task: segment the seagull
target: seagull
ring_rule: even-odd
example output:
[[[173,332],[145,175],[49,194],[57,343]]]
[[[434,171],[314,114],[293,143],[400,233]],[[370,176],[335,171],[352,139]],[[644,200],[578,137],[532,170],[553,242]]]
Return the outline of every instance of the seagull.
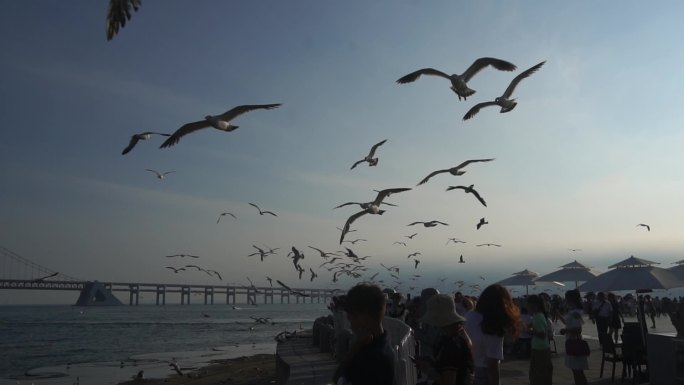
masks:
[[[213,274],[217,277],[222,281],[222,277],[217,271],[213,270],[206,270],[206,271],[209,275]]]
[[[152,135],[157,135],[169,137],[171,135],[169,134],[153,132],[142,132],[144,133],[140,133],[132,135],[129,143],[127,147],[123,150],[121,154],[124,155],[130,152],[136,145],[140,140],[145,140],[149,139]]]
[[[480,279],[484,281],[486,279],[482,276],[479,276]],[[476,286],[478,285],[473,285]]]
[[[418,233],[415,233],[409,236],[404,236],[404,237],[412,240]]]
[[[367,241],[367,239],[354,239],[356,240],[347,241],[343,241],[346,242],[350,243],[354,245],[358,242],[363,241]]]
[[[247,203],[250,205],[258,209],[260,215],[269,214],[273,216],[277,216],[276,214],[270,211],[262,211],[256,204],[252,203]]]
[[[198,272],[199,271],[206,271],[203,268],[196,265],[185,265],[186,268],[196,268]]]
[[[420,185],[425,184],[429,179],[438,174],[447,172],[455,176],[459,176],[465,174],[466,171],[461,171],[461,169],[472,163],[479,162],[487,162],[495,160],[495,158],[489,158],[487,159],[477,159],[467,160],[456,166],[449,169],[438,170],[431,173],[421,181],[417,184]]]
[[[569,251],[574,252],[582,251],[582,249],[568,249]]]
[[[637,227],[641,226],[644,227],[650,232],[650,226],[646,224],[641,223],[636,226]]]
[[[408,245],[404,242],[395,241],[393,244],[404,245],[402,246],[406,246]]]
[[[397,83],[402,84],[413,82],[418,79],[421,75],[432,75],[441,77],[450,80],[451,84],[451,90],[457,94],[459,99],[467,100],[467,97],[472,95],[477,91],[470,89],[467,85],[468,81],[481,70],[488,66],[491,66],[500,71],[514,71],[517,67],[513,64],[509,62],[494,58],[485,57],[475,60],[467,70],[462,75],[454,74],[450,76],[443,72],[432,68],[423,68],[407,75],[397,80]]]
[[[384,199],[392,194],[407,191],[412,189],[410,188],[392,188],[378,191],[376,198],[368,208],[356,213],[349,217],[344,226],[340,239],[340,244],[342,244],[344,237],[349,230],[352,223],[357,219],[362,216],[366,214],[373,214],[382,215],[385,211],[378,208]]]
[[[296,291],[291,288],[290,287],[279,280],[276,280],[276,281],[279,285],[285,289],[291,294],[292,294],[304,297],[308,297],[310,296],[306,294],[298,291]]]
[[[222,131],[231,132],[239,127],[231,124],[231,121],[238,116],[247,112],[259,109],[265,109],[269,110],[281,106],[281,103],[275,104],[253,105],[243,105],[235,107],[220,115],[213,116],[207,115],[204,120],[202,120],[186,124],[181,127],[168,138],[159,148],[163,148],[170,147],[178,143],[181,138],[186,135],[204,128],[212,127]]]
[[[355,232],[358,230],[354,229],[349,229],[347,232],[348,233]],[[337,227],[335,228],[342,232],[344,230],[341,228]],[[340,207],[342,206],[337,206]]]
[[[420,260],[416,259],[414,259],[414,269],[417,269],[418,264],[420,263]]]
[[[415,252],[410,254],[409,254],[407,258],[407,259],[411,259],[409,258],[417,256],[419,255],[423,255],[422,254],[421,252]]]
[[[486,222],[485,220],[484,216],[483,219],[482,217],[476,226],[477,230],[478,230],[484,225],[488,224],[487,220]]]
[[[417,224],[421,224],[425,227],[434,227],[438,225],[439,224],[446,226],[449,224],[434,220],[432,221],[426,222],[422,222],[420,221],[414,222],[406,226],[412,226]]]
[[[178,274],[179,271],[185,271],[186,269],[182,267],[180,268],[178,268],[167,266],[165,268],[173,270],[175,274]]]
[[[479,244],[475,246],[477,247],[486,246],[490,247],[489,246],[501,247],[501,245],[499,244],[487,243],[483,243],[485,244]]]
[[[172,367],[172,368],[178,375],[182,376],[184,375],[180,367],[176,362],[173,362],[168,365]]]
[[[132,16],[133,12],[137,11],[141,4],[141,0],[110,0],[109,3],[106,21],[107,28],[106,33],[107,39],[108,41],[113,38]]]
[[[485,201],[475,189],[473,184],[469,185],[471,186],[449,186],[446,190],[446,191],[450,191],[456,189],[460,189],[464,190],[465,193],[470,193],[474,195],[483,206],[487,207],[487,205]]]
[[[315,247],[310,246],[306,246],[308,247],[319,252],[321,257],[325,259],[330,257],[331,256],[339,255],[337,253],[325,252],[322,250]]]
[[[47,279],[50,278],[54,277],[60,274],[58,273],[60,272],[55,272],[46,276],[38,278],[32,281],[33,282],[35,283],[42,282]]]
[[[363,209],[367,209],[371,207],[373,203],[374,202],[361,203],[363,202],[349,202],[342,204],[333,208],[334,209],[335,209],[350,205],[358,205]],[[384,205],[396,207],[396,205],[384,202],[379,203]],[[355,231],[357,230],[352,230]]]
[[[545,60],[516,76],[511,82],[501,97],[498,97],[493,101],[479,103],[474,106],[464,115],[463,119],[464,121],[472,118],[483,108],[491,106],[500,106],[501,108],[500,113],[505,113],[510,111],[515,108],[517,104],[516,99],[512,99],[510,98],[519,82],[533,74],[545,64]]]
[[[246,277],[246,278],[250,284],[250,287],[257,293],[261,293],[249,277]]]
[[[237,219],[235,215],[229,212],[223,212],[222,214],[221,212],[218,218],[216,223],[218,224],[223,216],[229,215],[233,217],[235,219]]]
[[[186,257],[191,258],[195,258],[196,259],[200,257],[195,255],[181,254],[176,254],[174,255],[169,255],[165,257],[169,258],[178,257],[184,258]]]
[[[354,169],[359,164],[364,162],[368,162],[369,167],[375,166],[378,164],[379,158],[373,158],[374,155],[378,147],[379,147],[384,144],[387,140],[388,139],[385,139],[378,143],[372,146],[372,147],[368,155],[361,160],[358,161],[353,164],[350,169]]]
[[[318,278],[318,274],[315,273],[312,269],[313,268],[309,268],[311,274],[310,281],[311,283],[317,276]]]
[[[164,179],[166,175],[177,172],[175,171],[170,171],[161,173],[155,170],[151,169],[147,169],[145,170],[154,173],[158,179],[162,180]]]
[[[445,245],[448,245],[450,241],[456,244],[459,243],[467,243],[467,242],[460,240],[456,238],[448,238],[448,239]]]
[[[461,254],[459,259],[459,263],[465,263],[465,261],[462,254]]]
[[[271,287],[273,287],[272,278],[271,278],[267,276],[266,277],[266,278],[269,283]]]
[[[375,279],[378,275],[379,273],[377,272],[373,274],[369,279],[371,281]]]
[[[305,258],[304,254],[302,253],[297,249],[293,246],[291,249],[292,251],[288,255],[292,254],[293,263],[295,267],[298,271],[300,270],[299,263],[300,260]]]
[[[251,246],[257,250],[257,252],[250,254],[247,256],[252,256],[259,255],[262,263],[264,259],[269,253],[258,247],[254,245]]]

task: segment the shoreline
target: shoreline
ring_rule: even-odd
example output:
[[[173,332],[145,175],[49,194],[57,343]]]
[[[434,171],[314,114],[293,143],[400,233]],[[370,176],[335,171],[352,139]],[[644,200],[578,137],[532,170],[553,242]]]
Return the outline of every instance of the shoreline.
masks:
[[[256,354],[249,356],[242,356],[237,358],[213,360],[208,364],[189,371],[182,376],[175,373],[171,374],[164,378],[155,378],[139,380],[130,380],[118,383],[117,385],[131,385],[143,383],[153,385],[176,385],[180,384],[199,385],[217,385],[221,384],[242,385],[268,385],[277,383],[276,368],[276,354]]]

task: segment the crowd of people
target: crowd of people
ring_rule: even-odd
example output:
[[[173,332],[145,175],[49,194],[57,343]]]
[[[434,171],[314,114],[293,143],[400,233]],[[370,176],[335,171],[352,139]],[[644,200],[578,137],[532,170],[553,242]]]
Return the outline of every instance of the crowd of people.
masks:
[[[542,294],[513,299],[506,288],[496,284],[487,286],[478,297],[464,295],[458,291],[455,295],[443,294],[432,288],[424,289],[420,296],[412,298],[371,284],[359,284],[350,289],[347,295],[334,298],[331,309],[337,315],[335,327],[348,328],[353,336],[351,345],[334,376],[337,384],[381,384],[393,385],[394,364],[391,346],[382,325],[383,316],[400,319],[414,330],[417,344],[415,355],[410,357],[419,372],[419,384],[454,385],[500,385],[500,364],[505,355],[520,355],[529,360],[529,380],[531,385],[552,385],[554,369],[551,358],[551,343],[554,339],[554,324],[563,325],[557,332],[565,337],[565,365],[572,373],[576,385],[584,385],[588,383],[584,371],[588,369],[589,348],[582,335],[586,315],[596,326],[600,342],[607,338],[617,340],[625,316],[634,316],[639,308],[641,313],[649,316],[655,327],[655,318],[676,311],[684,311],[684,298],[662,298],[645,295],[620,297],[610,293],[589,293],[583,297],[578,290],[568,290],[564,296]]]

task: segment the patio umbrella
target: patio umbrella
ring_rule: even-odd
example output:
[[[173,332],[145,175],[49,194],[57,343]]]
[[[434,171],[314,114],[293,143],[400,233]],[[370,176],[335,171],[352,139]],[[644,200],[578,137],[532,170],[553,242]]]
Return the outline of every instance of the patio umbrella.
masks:
[[[534,272],[527,269],[513,274],[513,276],[496,283],[502,286],[525,286],[526,290],[526,294],[529,294],[529,286],[535,285],[534,279],[540,275],[535,272]]]
[[[653,266],[656,262],[649,261],[631,256],[630,258],[610,266],[611,270],[599,275],[580,286],[579,290],[583,292],[594,291],[620,291],[646,289],[668,289],[680,287],[684,287],[684,279],[680,279],[674,272],[661,268]]]
[[[591,271],[590,268],[582,264],[575,260],[575,261],[559,267],[560,270],[558,270],[535,279],[539,282],[575,282],[575,288],[578,288],[578,282],[584,282],[593,279],[597,274]]]
[[[586,282],[578,288],[582,292],[593,291],[622,291],[627,290],[634,291],[660,289],[668,289],[684,287],[684,279],[680,279],[674,272],[661,268],[653,266],[656,262],[645,260],[631,256],[630,258],[610,266],[611,270],[600,275]],[[638,318],[641,325],[642,335],[642,339],[646,344],[645,320],[643,309],[639,308],[638,314]]]
[[[684,280],[684,260],[681,260],[673,263],[677,265],[668,269],[667,270],[672,272],[676,275],[681,279]]]

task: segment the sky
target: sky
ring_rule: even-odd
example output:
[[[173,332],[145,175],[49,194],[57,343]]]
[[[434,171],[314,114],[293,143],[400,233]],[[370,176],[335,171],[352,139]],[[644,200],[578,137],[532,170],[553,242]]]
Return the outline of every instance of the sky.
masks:
[[[7,2],[0,17],[0,117],[0,245],[56,271],[87,280],[215,284],[266,283],[266,275],[300,287],[349,287],[356,280],[344,279],[332,286],[332,273],[322,270],[317,281],[299,280],[286,253],[292,245],[305,252],[304,267],[317,269],[322,260],[308,245],[331,251],[340,250],[338,229],[357,208],[331,209],[343,202],[373,200],[375,189],[410,187],[414,190],[388,198],[393,206],[384,215],[359,218],[347,239],[366,238],[350,248],[360,255],[369,255],[369,273],[382,270],[378,264],[399,265],[406,288],[411,274],[423,275],[416,287],[440,285],[437,279],[496,282],[525,267],[543,274],[575,259],[600,271],[632,255],[660,262],[664,268],[682,258],[684,219],[684,158],[682,151],[684,52],[681,41],[682,2],[661,2],[657,8],[643,2],[413,1],[258,1],[147,1],[111,42],[105,39],[106,0],[71,2]],[[490,107],[465,123],[461,118],[473,104],[499,97],[515,74],[485,68],[468,83],[477,93],[460,102],[445,79],[426,77],[402,86],[395,80],[419,68],[430,67],[461,74],[478,56],[510,60],[522,71],[546,59],[546,65],[516,88],[517,107],[505,115]],[[176,147],[159,150],[159,137],[140,143],[129,155],[120,155],[132,134],[148,130],[171,133],[185,123],[223,112],[239,104],[284,103],[278,110],[250,112],[234,120],[241,127],[230,134],[209,128],[184,137]],[[164,267],[187,263],[164,257],[178,252],[200,255],[199,265],[222,272],[223,283],[200,273],[174,274]],[[496,161],[470,165],[465,176],[438,175],[422,187],[415,184],[432,171],[452,167],[469,158],[491,158]],[[378,167],[348,168],[383,138]],[[444,192],[447,186],[473,184],[489,204],[486,208],[461,191]],[[282,249],[263,263],[250,256],[253,243]],[[36,293],[0,292],[0,304],[34,300]],[[442,220],[450,226],[427,229],[407,227],[412,221]],[[260,216],[248,201],[279,214],[277,218]],[[176,171],[161,182],[146,170]],[[392,244],[415,232],[419,234],[404,247]],[[417,270],[405,255],[422,252]],[[226,217],[216,225],[219,212],[232,211],[238,220]],[[463,239],[467,244],[444,245],[448,237]],[[481,216],[490,222],[479,231],[474,228]],[[481,243],[499,243],[502,247],[475,247]],[[649,223],[651,232],[635,225]],[[462,253],[467,264],[456,263]]]

